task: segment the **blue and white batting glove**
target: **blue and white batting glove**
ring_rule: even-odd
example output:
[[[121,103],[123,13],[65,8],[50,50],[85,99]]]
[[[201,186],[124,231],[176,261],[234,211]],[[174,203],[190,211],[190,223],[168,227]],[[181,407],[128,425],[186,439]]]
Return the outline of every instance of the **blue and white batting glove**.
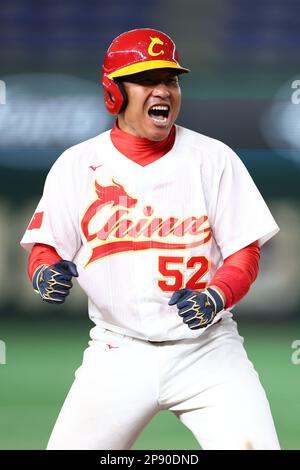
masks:
[[[78,276],[76,265],[70,261],[62,260],[50,265],[43,265],[37,268],[33,276],[32,282],[34,290],[40,295],[43,300],[49,303],[54,303],[59,304],[63,303],[73,285],[71,279]]]
[[[212,322],[217,313],[224,309],[224,302],[222,297],[214,288],[208,288],[202,292],[195,291],[186,288],[174,292],[168,304],[173,305],[177,304],[178,314],[183,318],[183,322],[191,329],[195,329],[204,328]]]

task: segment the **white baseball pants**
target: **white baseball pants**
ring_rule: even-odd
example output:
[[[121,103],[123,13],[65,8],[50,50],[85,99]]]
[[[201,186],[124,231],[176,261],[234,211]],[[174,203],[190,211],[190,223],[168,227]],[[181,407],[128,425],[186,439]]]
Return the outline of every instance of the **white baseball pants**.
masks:
[[[203,449],[256,449],[280,449],[267,399],[256,372],[248,359],[235,323],[232,319],[227,318],[208,328],[200,338],[196,339],[153,343],[121,335],[96,327],[92,329],[90,345],[84,353],[83,363],[76,372],[76,377],[59,415],[48,444],[48,449],[92,449],[97,450],[130,449],[140,433],[155,414],[161,410],[171,410],[191,431]]]

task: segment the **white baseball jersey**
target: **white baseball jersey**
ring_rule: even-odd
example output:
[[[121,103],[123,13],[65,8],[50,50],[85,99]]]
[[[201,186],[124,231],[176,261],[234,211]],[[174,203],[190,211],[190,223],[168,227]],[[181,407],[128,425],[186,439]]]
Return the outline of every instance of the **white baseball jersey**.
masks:
[[[112,331],[139,338],[160,341],[197,337],[203,333],[204,329],[190,330],[178,315],[177,307],[167,305],[173,291],[183,288],[204,289],[226,257],[257,240],[261,246],[275,234],[279,229],[261,195],[239,157],[223,143],[176,125],[176,138],[173,148],[165,155],[149,165],[142,167],[119,152],[111,143],[110,130],[65,151],[54,164],[46,179],[43,195],[20,244],[29,251],[35,242],[53,246],[61,257],[76,262],[79,275],[78,282],[89,298],[89,316],[94,323]],[[223,311],[216,316],[214,323],[222,316],[231,316],[231,312]]]

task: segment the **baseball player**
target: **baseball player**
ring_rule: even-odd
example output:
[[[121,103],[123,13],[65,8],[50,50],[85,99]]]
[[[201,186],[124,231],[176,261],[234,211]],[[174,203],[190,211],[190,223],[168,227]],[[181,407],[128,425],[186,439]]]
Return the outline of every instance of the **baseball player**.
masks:
[[[106,109],[117,117],[114,128],[65,151],[54,164],[47,177],[42,197],[21,241],[22,246],[30,252],[28,272],[34,289],[44,301],[61,305],[72,288],[72,278],[76,278],[87,296],[89,315],[95,326],[91,330],[89,344],[49,440],[48,449],[129,449],[141,431],[159,410],[170,410],[189,428],[204,449],[278,449],[279,445],[267,399],[254,367],[248,359],[231,310],[247,293],[258,274],[260,249],[279,229],[262,197],[242,162],[234,152],[223,143],[175,124],[180,108],[180,76],[190,71],[180,65],[176,45],[165,33],[151,29],[136,29],[122,34],[113,40],[104,58],[102,79]]]

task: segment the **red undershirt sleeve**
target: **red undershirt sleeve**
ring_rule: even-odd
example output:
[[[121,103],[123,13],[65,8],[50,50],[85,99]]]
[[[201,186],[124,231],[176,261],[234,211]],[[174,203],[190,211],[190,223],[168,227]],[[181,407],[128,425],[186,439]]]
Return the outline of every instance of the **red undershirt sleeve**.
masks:
[[[241,300],[246,294],[257,277],[259,269],[260,251],[258,240],[226,258],[223,264],[215,273],[210,283],[211,287],[215,286],[220,288],[226,297],[225,308],[229,308]]]
[[[56,250],[51,246],[44,244],[36,243],[33,247],[29,255],[28,262],[28,274],[31,281],[32,281],[33,275],[36,269],[40,266],[44,264],[50,265],[62,259],[58,254]]]

